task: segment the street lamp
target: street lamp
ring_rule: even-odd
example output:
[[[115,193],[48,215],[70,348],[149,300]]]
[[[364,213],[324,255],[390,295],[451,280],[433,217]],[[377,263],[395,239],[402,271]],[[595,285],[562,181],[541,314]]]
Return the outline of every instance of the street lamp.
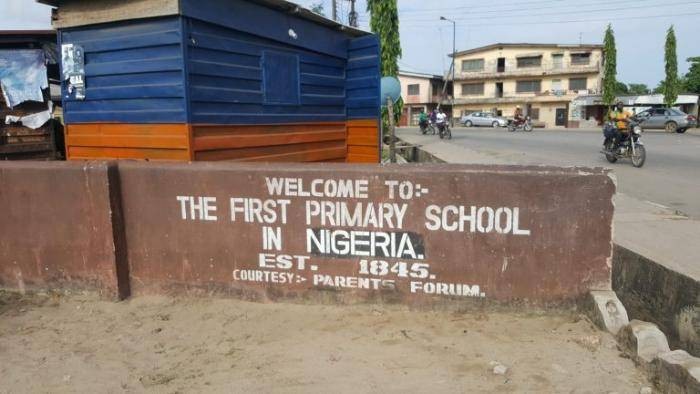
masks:
[[[454,127],[455,105],[455,94],[456,90],[455,79],[455,65],[456,43],[456,22],[441,15],[440,20],[443,21],[447,21],[453,23],[453,45],[452,58],[452,62],[451,69],[452,67],[452,72],[453,92],[451,102],[451,114],[452,112],[451,121],[451,126]]]

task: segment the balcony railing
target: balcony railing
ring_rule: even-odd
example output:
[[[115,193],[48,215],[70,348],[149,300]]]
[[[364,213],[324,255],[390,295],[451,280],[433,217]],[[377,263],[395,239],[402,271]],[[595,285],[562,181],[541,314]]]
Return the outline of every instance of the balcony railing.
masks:
[[[584,90],[560,90],[537,92],[515,92],[511,91],[499,92],[492,92],[488,94],[480,95],[458,95],[455,100],[455,104],[486,103],[501,103],[530,101],[534,102],[551,100],[560,97],[562,101],[567,101],[572,99],[576,96],[583,94],[599,94],[598,90],[594,89],[588,89]]]
[[[591,60],[589,64],[574,64],[569,61],[558,63],[549,61],[543,62],[538,66],[520,67],[517,66],[517,61],[507,61],[505,66],[501,65],[499,66],[497,61],[491,61],[485,62],[483,69],[477,70],[464,70],[458,69],[454,79],[459,80],[463,80],[504,77],[521,76],[535,76],[565,74],[590,73],[596,73],[601,70],[601,66],[600,62]]]

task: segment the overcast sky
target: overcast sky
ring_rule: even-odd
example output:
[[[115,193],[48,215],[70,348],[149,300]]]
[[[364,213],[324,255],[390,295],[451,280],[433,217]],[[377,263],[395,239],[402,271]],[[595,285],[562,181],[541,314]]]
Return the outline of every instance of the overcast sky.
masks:
[[[452,49],[452,24],[438,19],[442,15],[457,22],[457,51],[498,42],[532,42],[574,44],[581,42],[598,44],[602,42],[605,27],[610,21],[616,33],[618,56],[618,79],[626,83],[637,82],[654,86],[664,77],[664,64],[663,57],[665,34],[670,25],[674,23],[678,42],[678,55],[680,72],[687,71],[686,57],[700,56],[700,0],[689,1],[675,0],[489,0],[398,0],[403,54],[400,64],[401,69],[441,74],[449,67],[450,60],[446,56]],[[50,29],[50,12],[48,7],[38,5],[32,0],[0,0],[0,29]],[[361,27],[368,28],[369,17],[365,10],[367,0],[357,0]],[[331,0],[297,0],[306,7],[319,2],[324,4],[327,15],[331,14]],[[349,1],[339,0],[339,13],[346,22]]]

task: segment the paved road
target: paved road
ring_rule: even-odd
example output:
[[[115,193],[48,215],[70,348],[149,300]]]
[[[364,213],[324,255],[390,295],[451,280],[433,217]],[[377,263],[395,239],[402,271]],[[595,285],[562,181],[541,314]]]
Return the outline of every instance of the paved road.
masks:
[[[610,165],[599,152],[602,144],[601,132],[589,131],[555,130],[536,130],[530,133],[520,132],[510,133],[502,129],[465,128],[458,126],[453,130],[453,139],[448,142],[478,152],[481,161],[496,163],[531,164],[542,164],[564,166],[603,166],[613,168],[618,180],[618,190],[637,199],[649,201],[670,207],[696,219],[700,218],[700,135],[696,133],[675,134],[653,131],[645,132],[643,139],[647,149],[648,158],[644,167],[640,169],[633,168],[629,161],[623,161]],[[417,138],[411,138],[411,143],[424,144],[434,143],[438,138],[434,136],[421,136]],[[398,136],[419,135],[418,129],[404,128],[397,131]]]

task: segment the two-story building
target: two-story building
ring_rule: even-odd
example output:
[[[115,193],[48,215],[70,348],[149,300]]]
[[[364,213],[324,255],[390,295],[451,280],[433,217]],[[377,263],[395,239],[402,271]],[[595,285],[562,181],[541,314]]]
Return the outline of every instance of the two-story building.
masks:
[[[577,96],[585,94],[597,94],[602,87],[603,46],[599,45],[519,44],[500,43],[462,51],[455,54],[456,73],[455,78],[455,115],[459,116],[477,111],[490,111],[505,117],[512,117],[517,107],[521,108],[525,115],[529,115],[535,124],[547,127],[578,127],[579,116],[575,107],[570,105]]]
[[[421,110],[429,112],[441,105],[441,108],[449,115],[451,112],[451,106],[452,84],[445,85],[445,79],[439,75],[400,71],[398,77],[402,88],[401,97],[403,98],[404,104],[402,115],[399,126],[414,126],[418,125],[418,120]]]

